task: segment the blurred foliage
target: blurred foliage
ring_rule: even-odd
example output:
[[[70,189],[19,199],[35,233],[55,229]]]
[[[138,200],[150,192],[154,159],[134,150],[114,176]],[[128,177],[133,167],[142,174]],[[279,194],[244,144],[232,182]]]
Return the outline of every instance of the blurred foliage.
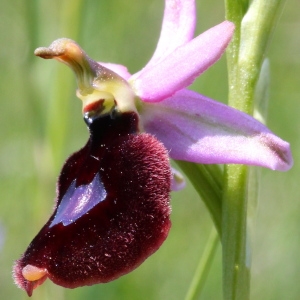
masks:
[[[0,299],[27,299],[27,294],[15,287],[11,278],[12,262],[21,255],[50,215],[55,197],[55,182],[61,165],[68,155],[83,146],[88,136],[81,114],[81,103],[75,96],[75,80],[73,74],[64,66],[52,61],[44,61],[35,57],[32,53],[37,46],[48,46],[53,40],[64,36],[77,40],[90,56],[97,60],[119,63],[128,66],[130,72],[134,73],[144,65],[153,53],[159,34],[163,12],[163,0],[155,0],[144,2],[135,0],[67,1],[10,0],[0,2],[0,77],[1,101],[0,185],[1,190],[0,215]],[[296,165],[287,174],[263,170],[260,182],[260,192],[258,206],[253,216],[251,241],[253,249],[252,258],[252,299],[265,300],[297,299],[300,292],[298,281],[300,274],[300,261],[298,257],[300,246],[299,229],[300,217],[299,185],[297,176],[300,172],[299,157],[300,143],[298,137],[300,130],[298,114],[300,107],[300,55],[299,14],[300,4],[298,0],[289,0],[287,4],[270,46],[269,53],[271,68],[271,79],[268,124],[273,131],[291,143]],[[183,299],[203,250],[212,226],[208,212],[196,193],[189,184],[186,190],[172,194],[173,213],[172,218],[173,226],[169,237],[160,250],[135,271],[111,283],[69,290],[56,286],[48,280],[34,292],[32,299],[75,299]],[[227,94],[226,63],[223,58],[195,82],[191,88],[225,103]],[[223,2],[215,0],[198,0],[198,21],[197,34],[224,19]],[[221,261],[220,246],[202,295],[202,299],[221,299]]]

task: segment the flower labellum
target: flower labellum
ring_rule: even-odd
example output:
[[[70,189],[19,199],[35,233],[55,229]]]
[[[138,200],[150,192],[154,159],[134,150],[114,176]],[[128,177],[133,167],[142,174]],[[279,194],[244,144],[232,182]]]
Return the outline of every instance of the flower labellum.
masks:
[[[127,84],[113,72],[91,61],[73,40],[62,39],[57,41],[49,48],[41,48],[36,51],[36,55],[46,58],[55,58],[71,66],[75,71],[79,84],[78,94],[83,98],[83,107],[84,119],[90,131],[90,138],[83,148],[68,159],[62,169],[58,182],[58,192],[56,206],[52,216],[31,243],[26,251],[14,265],[14,276],[16,284],[31,296],[34,289],[48,278],[58,285],[70,288],[107,282],[127,273],[137,267],[150,255],[157,250],[166,238],[171,225],[169,199],[171,184],[171,170],[167,150],[155,137],[139,131],[139,115],[131,108],[132,103],[121,103],[125,100],[133,100],[130,96],[130,88],[126,94]],[[121,102],[112,91],[123,89]],[[104,94],[93,88],[106,85]]]

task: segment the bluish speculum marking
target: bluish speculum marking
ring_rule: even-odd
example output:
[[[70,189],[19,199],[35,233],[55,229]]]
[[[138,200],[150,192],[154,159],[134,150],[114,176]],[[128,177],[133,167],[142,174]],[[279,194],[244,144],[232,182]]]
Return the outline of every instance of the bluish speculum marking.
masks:
[[[57,212],[51,224],[50,223],[50,228],[57,224],[62,222],[64,226],[66,226],[74,222],[79,218],[90,211],[91,209],[106,198],[107,193],[99,176],[99,173],[97,173],[93,180],[89,184],[83,185],[76,187],[76,179],[72,181],[72,182],[64,196],[57,210]]]

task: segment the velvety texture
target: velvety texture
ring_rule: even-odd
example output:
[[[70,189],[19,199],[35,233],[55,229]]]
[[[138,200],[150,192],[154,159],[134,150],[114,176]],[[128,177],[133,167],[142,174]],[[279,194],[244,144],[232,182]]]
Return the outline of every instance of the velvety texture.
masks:
[[[126,113],[121,115],[107,116],[95,119],[86,118],[91,134],[88,142],[85,147],[70,157],[66,162],[62,170],[58,183],[58,193],[57,204],[53,214],[47,223],[33,240],[24,254],[16,263],[14,269],[14,275],[17,285],[31,295],[34,288],[40,284],[48,277],[55,283],[69,288],[111,281],[139,266],[146,258],[158,249],[167,236],[171,224],[169,217],[170,213],[169,198],[171,179],[171,173],[167,151],[161,143],[151,135],[143,133],[137,133],[137,117],[135,113]],[[46,269],[46,276],[36,281],[29,281],[24,278],[21,270],[29,265],[42,269]],[[67,194],[67,199],[63,197]]]

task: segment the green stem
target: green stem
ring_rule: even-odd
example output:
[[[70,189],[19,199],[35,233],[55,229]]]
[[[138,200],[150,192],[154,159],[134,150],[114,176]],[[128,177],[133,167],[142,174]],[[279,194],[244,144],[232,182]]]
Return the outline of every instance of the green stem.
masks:
[[[223,232],[222,238],[223,268],[223,291],[224,299],[237,299],[235,300],[242,299],[244,300],[249,299],[250,283],[250,272],[249,261],[247,255],[247,187],[248,167],[241,165],[228,165],[225,169],[225,189],[224,191],[222,228]]]
[[[200,295],[204,285],[207,277],[215,255],[219,241],[219,237],[217,231],[213,227],[207,242],[202,256],[201,257],[192,281],[187,294],[185,298],[185,300],[196,300]]]
[[[225,0],[226,6],[226,17],[235,23],[236,29],[235,35],[232,42],[228,48],[227,57],[228,61],[229,83],[229,97],[228,104],[251,115],[253,114],[254,101],[255,95],[255,89],[270,36],[277,18],[279,14],[281,1],[277,0],[261,1],[263,0],[253,0],[247,12],[245,10],[247,1]],[[250,279],[249,252],[247,222],[248,183],[249,171],[247,166],[235,165],[228,165],[225,169],[224,194],[223,195],[222,212],[223,278],[223,294],[225,300],[241,299],[245,300],[249,299],[250,289]]]
[[[265,53],[275,26],[281,11],[284,1],[280,0],[271,0],[267,1],[257,0],[252,1],[251,5],[245,15],[243,16],[245,5],[235,0],[226,0],[226,18],[235,23],[236,29],[233,39],[227,50],[227,58],[229,78],[229,97],[228,104],[240,110],[252,115],[253,111],[253,104],[255,88],[260,72]]]

